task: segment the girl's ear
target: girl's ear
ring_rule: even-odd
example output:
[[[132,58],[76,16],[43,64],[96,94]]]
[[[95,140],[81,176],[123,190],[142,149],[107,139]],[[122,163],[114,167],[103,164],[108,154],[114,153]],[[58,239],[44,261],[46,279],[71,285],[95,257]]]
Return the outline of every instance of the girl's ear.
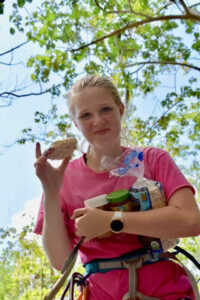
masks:
[[[125,107],[123,103],[121,101],[119,108],[121,118],[123,116]]]

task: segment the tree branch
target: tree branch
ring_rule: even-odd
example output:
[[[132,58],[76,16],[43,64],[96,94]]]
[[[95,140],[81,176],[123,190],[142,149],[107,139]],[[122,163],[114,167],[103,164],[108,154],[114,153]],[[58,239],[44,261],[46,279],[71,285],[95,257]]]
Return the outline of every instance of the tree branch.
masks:
[[[175,3],[170,2],[172,3],[168,3],[164,6],[159,9],[156,14],[160,14],[162,10],[163,10],[174,4]]]
[[[179,102],[176,102],[174,103],[169,107],[167,111],[163,112],[163,114],[156,120],[155,120],[151,126],[150,130],[152,130],[158,126],[158,122],[170,112],[170,110],[172,110],[175,106],[179,104]],[[149,131],[149,129],[147,129],[143,134],[141,137],[141,139],[145,137]]]
[[[179,0],[180,3],[184,9],[184,10],[186,14],[186,15],[190,14],[189,8],[187,6],[184,1],[185,0]]]
[[[99,2],[96,0],[94,0],[94,1],[96,5],[100,10],[104,11],[104,8],[100,6]]]
[[[20,98],[24,97],[35,96],[46,94],[46,93],[51,92],[52,89],[55,88],[56,88],[62,85],[64,83],[61,83],[44,91],[41,91],[37,93],[33,93],[32,91],[32,93],[22,94],[17,94],[13,91],[8,92],[4,92],[0,93],[0,97],[5,98],[3,99],[8,99],[10,97]],[[0,105],[0,107],[4,106],[5,105]]]
[[[196,67],[196,66],[185,63],[182,63],[170,61],[145,61],[136,63],[128,65],[124,66],[126,67],[132,67],[138,65],[154,64],[172,65],[177,65],[185,67],[190,67],[188,68],[194,69],[198,71],[200,71],[200,67]]]
[[[0,97],[6,98],[10,96],[13,96],[17,98],[32,96],[35,96],[44,94],[50,92],[51,89],[47,90],[46,90],[42,92],[34,93],[20,94],[22,95],[17,94],[13,92],[6,92],[0,93]]]
[[[136,68],[138,69],[134,71],[129,74],[133,75],[137,73],[142,69],[144,65],[140,66],[139,68]]]
[[[79,51],[106,39],[113,36],[118,35],[125,31],[129,29],[132,29],[149,23],[161,21],[172,20],[179,20],[190,19],[194,21],[199,21],[200,23],[200,16],[199,16],[189,13],[189,15],[178,15],[164,16],[160,16],[153,18],[146,19],[144,20],[129,24],[121,28],[110,33],[88,43],[81,46],[77,48],[69,50],[68,51],[74,52]]]
[[[200,1],[199,3],[197,3],[193,5],[190,6],[189,9],[193,8],[199,5],[200,5]]]
[[[5,63],[0,61],[0,64],[3,65],[10,66],[23,65],[25,67],[24,63],[23,62],[13,63],[15,64],[9,63]]]
[[[180,9],[181,13],[184,13],[184,9],[183,11],[179,6],[179,3],[177,3],[177,0],[170,0],[171,3],[176,5],[179,11]]]
[[[25,41],[27,42],[24,42],[15,47],[10,49],[11,50],[5,51],[7,52],[0,53],[0,56],[2,56],[12,52],[21,47],[29,42],[30,41]]]
[[[131,10],[119,11],[108,11],[104,9],[104,8],[100,6],[99,2],[96,0],[94,0],[97,7],[101,10],[109,14],[112,13],[120,14],[123,13],[129,13],[133,14],[147,18],[151,17],[150,16],[145,14],[139,13],[132,10],[132,7]]]

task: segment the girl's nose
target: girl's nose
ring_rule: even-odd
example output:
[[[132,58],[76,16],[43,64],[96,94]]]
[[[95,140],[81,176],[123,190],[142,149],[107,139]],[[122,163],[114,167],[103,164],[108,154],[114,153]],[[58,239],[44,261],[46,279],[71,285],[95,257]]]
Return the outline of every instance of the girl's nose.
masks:
[[[93,118],[93,123],[94,125],[98,125],[102,123],[103,121],[103,117],[99,114],[95,114]]]

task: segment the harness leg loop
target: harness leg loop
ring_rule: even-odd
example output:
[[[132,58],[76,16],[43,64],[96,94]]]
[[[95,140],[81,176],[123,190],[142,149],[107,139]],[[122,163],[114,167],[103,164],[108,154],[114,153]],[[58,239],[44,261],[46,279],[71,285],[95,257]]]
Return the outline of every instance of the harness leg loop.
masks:
[[[129,271],[129,293],[128,293],[124,296],[122,300],[136,300],[137,281],[137,274],[136,269],[141,267],[143,262],[141,256],[140,258],[129,261],[124,261],[123,263],[124,267],[126,267]]]
[[[137,269],[141,267],[143,262],[143,261],[142,257],[139,258],[134,260],[128,261],[124,261],[123,264],[129,271],[129,292],[123,296],[122,300],[136,300],[136,295],[137,297],[137,299],[144,300],[161,300],[159,299],[154,297],[146,296],[142,294],[137,291]]]

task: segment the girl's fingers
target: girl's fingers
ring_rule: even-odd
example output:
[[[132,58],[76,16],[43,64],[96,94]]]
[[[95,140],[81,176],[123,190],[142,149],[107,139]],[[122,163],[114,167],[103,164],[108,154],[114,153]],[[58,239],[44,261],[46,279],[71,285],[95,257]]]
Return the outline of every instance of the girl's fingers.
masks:
[[[64,172],[71,158],[71,157],[71,156],[64,159],[63,160],[60,166],[59,165],[59,170],[62,172]]]
[[[36,157],[38,160],[41,155],[41,147],[39,142],[36,143],[36,148],[35,155],[36,153]]]
[[[48,158],[48,157],[54,150],[54,148],[52,147],[48,149],[42,154],[41,150],[41,146],[39,142],[37,142],[36,145],[36,158],[38,159],[42,156],[46,157],[44,158]]]
[[[82,216],[86,213],[88,212],[88,208],[79,208],[81,209],[77,209],[74,211],[72,216],[71,219],[75,219]]]
[[[43,166],[46,162],[46,158],[44,156],[40,156],[37,160],[34,165],[36,168],[40,166]]]
[[[50,154],[55,150],[53,149],[55,148],[51,147],[50,148],[46,150],[43,154],[43,156],[46,156],[44,157],[49,158]]]

